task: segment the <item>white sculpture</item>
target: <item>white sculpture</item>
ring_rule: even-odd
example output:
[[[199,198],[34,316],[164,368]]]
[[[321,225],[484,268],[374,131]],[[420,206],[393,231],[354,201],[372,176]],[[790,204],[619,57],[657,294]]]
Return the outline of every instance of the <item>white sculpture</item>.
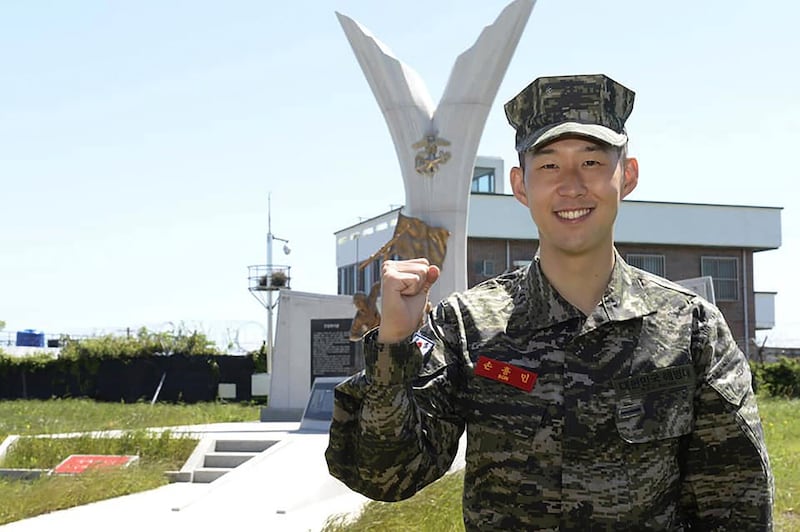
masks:
[[[472,173],[479,143],[489,111],[536,0],[516,0],[507,6],[493,23],[484,29],[473,46],[458,56],[439,104],[436,108],[423,81],[415,71],[395,57],[388,48],[352,19],[337,12],[339,20],[387,122],[400,164],[405,190],[404,215],[420,219],[430,226],[446,228],[450,233],[440,279],[433,287],[430,298],[435,302],[455,291],[461,291],[467,288],[466,253],[466,229]]]

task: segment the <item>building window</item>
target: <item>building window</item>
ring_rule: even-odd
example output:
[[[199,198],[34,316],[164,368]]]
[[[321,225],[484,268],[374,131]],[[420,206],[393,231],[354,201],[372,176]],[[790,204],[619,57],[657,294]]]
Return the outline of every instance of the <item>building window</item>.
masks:
[[[372,275],[370,289],[372,284],[376,283],[381,281],[382,269],[382,262],[380,257],[374,260],[371,264]]]
[[[665,255],[649,254],[638,254],[632,253],[626,255],[626,260],[630,265],[662,277],[666,277],[665,266]]]
[[[366,290],[365,288],[368,268],[360,269],[357,263],[354,267],[354,271],[356,278],[356,285],[355,290],[358,292],[365,292]]]
[[[717,301],[734,301],[739,299],[738,263],[738,259],[733,257],[701,257],[701,276],[712,276],[715,297]]]
[[[338,293],[341,295],[352,295],[355,291],[355,273],[356,265],[350,265],[348,266],[340,267],[338,270]]]
[[[480,275],[489,277],[495,275],[495,262],[492,260],[483,260],[476,263],[476,272]]]
[[[371,271],[372,267],[372,262],[366,264],[363,269],[360,267],[362,263],[356,266],[357,270],[357,283],[358,291],[365,292],[369,289],[368,283],[371,277],[372,273]]]
[[[487,167],[475,167],[473,173],[471,192],[495,193],[495,169]]]

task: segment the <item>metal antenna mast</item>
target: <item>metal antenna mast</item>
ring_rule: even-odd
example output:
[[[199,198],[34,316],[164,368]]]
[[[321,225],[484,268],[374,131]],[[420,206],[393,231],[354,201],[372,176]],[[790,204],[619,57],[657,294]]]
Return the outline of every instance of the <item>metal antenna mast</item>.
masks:
[[[288,245],[289,240],[273,236],[271,225],[271,193],[268,193],[268,213],[267,252],[265,265],[253,265],[248,267],[249,273],[248,278],[249,290],[267,310],[267,373],[271,373],[274,342],[273,321],[273,311],[276,304],[273,300],[273,291],[290,288],[290,266],[273,264],[273,242],[277,240],[284,243],[283,251],[287,256],[291,251]]]

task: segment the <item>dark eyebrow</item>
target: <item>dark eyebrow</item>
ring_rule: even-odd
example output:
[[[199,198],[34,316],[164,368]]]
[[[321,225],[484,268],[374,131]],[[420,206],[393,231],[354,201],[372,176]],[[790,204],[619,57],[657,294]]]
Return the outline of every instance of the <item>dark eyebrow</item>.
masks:
[[[607,152],[611,151],[613,147],[599,144],[592,143],[587,145],[580,151],[585,152]],[[542,147],[542,148],[531,151],[531,154],[535,157],[539,155],[552,155],[557,152],[552,148],[547,146]]]

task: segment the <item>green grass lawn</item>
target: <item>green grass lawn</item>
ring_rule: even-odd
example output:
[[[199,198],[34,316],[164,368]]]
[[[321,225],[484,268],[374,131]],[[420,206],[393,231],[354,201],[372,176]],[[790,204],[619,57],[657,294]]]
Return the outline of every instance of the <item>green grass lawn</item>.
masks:
[[[142,453],[141,464],[130,471],[98,471],[75,477],[58,477],[29,482],[0,481],[0,500],[9,502],[0,506],[0,524],[43,513],[107,498],[154,488],[165,483],[164,471],[179,468],[192,449],[181,450],[180,438],[161,436],[162,441],[143,441],[144,433],[134,431],[127,441],[99,443],[100,451],[95,448],[88,453],[131,454],[126,448],[152,449]],[[27,435],[117,429],[140,429],[149,427],[235,421],[253,421],[259,418],[259,406],[213,403],[192,405],[99,403],[86,400],[52,400],[48,401],[0,401],[0,440],[10,433]],[[463,472],[445,477],[406,501],[390,504],[373,502],[368,504],[363,514],[356,522],[344,524],[343,519],[333,519],[326,531],[462,531],[461,498]],[[772,466],[776,480],[776,531],[800,531],[800,400],[780,400],[762,397],[759,401]],[[80,454],[87,438],[77,438],[70,444],[76,447],[56,449],[56,444],[25,439],[28,448],[14,459],[30,467],[52,467],[63,454]],[[134,447],[112,447],[112,445],[130,445]]]
[[[120,429],[133,429],[223,422],[258,421],[260,414],[260,406],[235,403],[200,403],[196,404],[138,403],[131,404],[98,402],[85,399],[54,399],[45,401],[27,400],[0,401],[0,441],[10,434],[30,435]]]
[[[167,483],[164,471],[180,469],[196,445],[196,440],[166,432],[159,434],[148,434],[143,428],[222,422],[254,421],[259,419],[260,407],[251,405],[212,403],[184,405],[138,403],[134,404],[101,403],[88,400],[69,399],[44,401],[0,401],[0,441],[10,434],[24,435],[9,453],[1,467],[51,469],[70,454],[116,454],[139,455],[139,463],[123,470],[112,469],[91,471],[80,475],[44,477],[33,481],[0,481],[0,525],[40,514],[114,497],[152,489]],[[123,429],[130,431],[120,438],[33,438],[34,435],[106,430]]]
[[[393,503],[369,502],[358,520],[349,523],[344,517],[338,516],[330,520],[324,532],[340,532],[431,531],[464,531],[461,512],[461,496],[463,484],[463,471],[446,476],[422,490],[409,500]],[[800,530],[800,400],[781,400],[769,398],[759,398],[759,405],[772,467],[776,481],[776,500],[775,505],[776,531],[793,532]]]
[[[157,463],[146,463],[127,469],[114,469],[89,471],[77,476],[62,476],[46,477],[30,481],[9,481],[0,479],[0,497],[4,501],[0,506],[0,525],[58,510],[74,507],[106,499],[153,489],[166,484],[163,468]]]
[[[197,444],[199,440],[183,435],[175,435],[167,430],[156,435],[141,429],[124,433],[121,437],[109,438],[94,438],[88,435],[71,438],[46,438],[30,436],[19,438],[1,464],[5,468],[40,469],[51,469],[55,467],[67,457],[74,454],[137,455],[141,463],[153,464],[158,463],[164,471],[180,469]]]
[[[393,503],[386,503],[374,501],[367,503],[358,519],[350,522],[346,516],[335,516],[329,519],[322,532],[394,532],[398,531],[419,532],[464,532],[461,500],[464,474],[462,470],[445,476],[417,493],[409,499]]]
[[[197,444],[197,440],[180,435],[174,436],[168,431],[158,434],[152,434],[140,429],[126,434],[119,438],[92,438],[87,436],[72,438],[55,438],[23,437],[14,446],[2,463],[3,467],[16,468],[52,469],[71,454],[96,454],[137,455],[139,460],[125,469],[98,469],[74,476],[44,476],[34,481],[0,480],[0,500],[5,501],[0,507],[0,525],[40,514],[109,498],[153,489],[167,483],[164,471],[179,469],[187,459]]]
[[[800,531],[800,399],[788,400],[781,400],[769,398],[759,398],[759,407],[766,438],[770,461],[775,478],[776,490],[775,512],[776,518],[776,530],[789,531]]]

